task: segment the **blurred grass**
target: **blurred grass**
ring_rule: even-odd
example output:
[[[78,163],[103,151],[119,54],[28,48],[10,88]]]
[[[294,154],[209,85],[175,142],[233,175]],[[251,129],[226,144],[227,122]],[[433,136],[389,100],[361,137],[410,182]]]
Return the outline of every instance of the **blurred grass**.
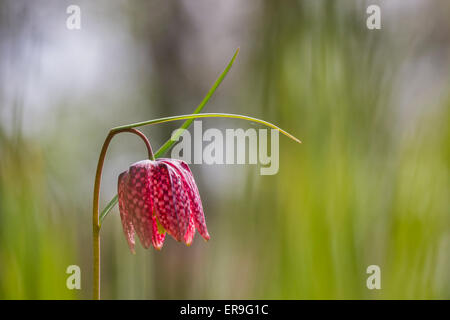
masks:
[[[66,263],[74,253],[74,245],[70,233],[70,225],[64,217],[64,208],[59,206],[52,197],[52,192],[48,190],[49,182],[45,174],[44,158],[40,149],[32,143],[27,143],[19,138],[9,141],[4,135],[0,135],[0,148],[2,152],[0,163],[0,291],[0,298],[17,299],[66,299],[76,297],[75,292],[66,289]]]

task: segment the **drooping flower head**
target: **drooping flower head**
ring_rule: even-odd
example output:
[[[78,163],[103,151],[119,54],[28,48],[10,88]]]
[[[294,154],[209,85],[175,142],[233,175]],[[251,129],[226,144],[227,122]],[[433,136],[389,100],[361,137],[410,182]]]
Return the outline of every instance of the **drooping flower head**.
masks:
[[[130,249],[134,253],[135,242],[133,234],[137,234],[144,248],[148,248],[151,244],[158,250],[162,248],[166,232],[175,239],[188,245],[192,243],[196,228],[205,240],[209,240],[210,237],[208,233],[199,192],[192,173],[187,164],[183,160],[161,158],[154,161],[150,160],[139,161],[131,165],[129,169],[119,175],[118,184],[118,195],[119,209],[124,232]]]

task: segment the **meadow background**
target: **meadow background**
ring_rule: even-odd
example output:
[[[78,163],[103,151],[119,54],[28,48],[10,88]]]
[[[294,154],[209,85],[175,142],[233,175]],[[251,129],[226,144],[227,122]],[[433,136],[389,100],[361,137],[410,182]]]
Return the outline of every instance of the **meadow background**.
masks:
[[[168,238],[162,251],[143,250],[139,243],[136,256],[129,253],[116,207],[102,225],[102,297],[108,299],[403,299],[450,299],[450,66],[450,2],[437,0],[429,1],[206,1],[23,1],[1,0],[0,5],[0,299],[72,299],[91,298],[92,264],[91,211],[94,176],[101,145],[110,127],[137,121],[192,112],[238,47],[242,50],[233,68],[204,111],[239,113],[271,121],[303,140],[302,146],[280,135],[280,170],[276,176],[261,176],[257,165],[192,165],[202,198],[211,239],[207,244],[197,235],[190,249]],[[131,163],[146,157],[142,142],[129,134],[114,139],[106,159],[101,196],[102,207],[115,195],[117,176]],[[156,150],[180,123],[172,123],[143,129]],[[71,31],[66,28],[66,7],[72,3],[82,7],[82,30]],[[366,29],[367,5],[379,4],[382,11],[382,30]],[[66,289],[67,265],[80,265],[82,274],[82,290]],[[238,120],[204,119],[203,128],[249,128],[253,125]],[[366,267],[373,264],[381,266],[381,290],[366,289]]]

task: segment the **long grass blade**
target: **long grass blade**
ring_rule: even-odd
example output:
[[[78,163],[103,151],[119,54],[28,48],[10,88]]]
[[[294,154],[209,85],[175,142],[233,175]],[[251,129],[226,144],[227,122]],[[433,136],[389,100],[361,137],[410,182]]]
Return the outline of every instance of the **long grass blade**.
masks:
[[[197,114],[201,112],[204,107],[210,99],[214,93],[228,73],[232,66],[239,52],[239,48],[237,48],[233,56],[229,62],[227,66],[217,79],[204,98],[194,111],[193,114]],[[181,134],[189,127],[194,119],[187,119],[171,139],[167,140],[155,153],[155,157],[159,157],[165,154],[176,141]],[[112,208],[117,204],[118,200],[118,196],[116,195],[109,202],[103,210],[100,215],[100,224]]]
[[[142,127],[142,126],[158,124],[174,121],[184,120],[188,119],[207,118],[232,118],[245,120],[247,121],[259,123],[277,130],[291,139],[297,142],[297,143],[301,143],[301,141],[291,134],[277,126],[267,121],[256,118],[243,115],[236,114],[220,113],[201,113],[197,114],[193,114],[167,117],[145,121],[127,125],[117,127],[112,129],[112,131],[115,131],[130,128]]]

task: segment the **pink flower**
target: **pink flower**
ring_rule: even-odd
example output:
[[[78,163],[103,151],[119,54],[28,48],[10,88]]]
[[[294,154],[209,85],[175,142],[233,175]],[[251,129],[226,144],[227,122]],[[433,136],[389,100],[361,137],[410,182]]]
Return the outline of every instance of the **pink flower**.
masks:
[[[147,248],[152,244],[158,251],[162,248],[166,232],[178,241],[181,241],[188,245],[192,243],[196,228],[205,240],[209,240],[210,237],[207,230],[204,214],[200,197],[194,178],[187,164],[183,161],[175,159],[161,159],[155,161],[145,160],[132,164],[129,169],[119,175],[118,184],[118,195],[119,209],[124,232],[130,249],[134,254],[134,235],[136,231],[143,247]]]

